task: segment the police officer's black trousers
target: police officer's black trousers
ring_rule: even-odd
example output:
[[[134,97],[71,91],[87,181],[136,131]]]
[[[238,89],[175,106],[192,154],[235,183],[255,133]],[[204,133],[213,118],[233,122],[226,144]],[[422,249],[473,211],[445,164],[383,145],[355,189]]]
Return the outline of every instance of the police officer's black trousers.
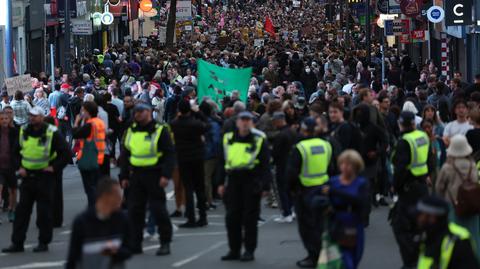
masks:
[[[204,170],[204,162],[203,158],[198,160],[191,161],[185,162],[183,161],[179,162],[179,171],[180,177],[185,189],[186,201],[186,209],[185,213],[187,218],[189,222],[195,222],[195,209],[194,202],[195,204],[194,193],[197,198],[197,207],[199,210],[200,219],[206,219],[206,197],[205,193]]]
[[[39,243],[48,244],[52,241],[52,203],[54,182],[55,178],[53,173],[43,172],[37,172],[36,174],[27,176],[29,177],[23,179],[20,188],[20,200],[16,208],[16,214],[13,226],[12,243],[16,245],[23,246],[26,236],[34,203],[36,202],[37,216],[36,224],[39,230]]]
[[[226,208],[226,223],[227,233],[230,250],[235,253],[239,253],[241,251],[243,242],[246,251],[253,253],[257,246],[258,228],[257,226],[260,213],[261,189],[253,178],[244,177],[234,178],[230,177],[226,190],[224,200]],[[242,228],[244,233],[242,234]]]
[[[314,208],[312,204],[308,200],[306,195],[297,195],[295,198],[295,210],[297,217],[299,233],[304,246],[307,251],[308,255],[312,260],[317,261],[322,246],[321,242],[322,242],[323,223],[321,215],[322,213],[318,208]]]
[[[160,237],[160,243],[163,244],[170,243],[172,238],[172,226],[166,206],[166,196],[163,188],[159,186],[161,172],[157,170],[143,170],[139,169],[134,171],[131,177],[130,182],[128,202],[128,212],[131,229],[131,235],[130,246],[133,251],[140,251],[143,238],[143,231],[145,224],[145,220],[147,201],[149,206],[157,224]]]
[[[392,227],[395,238],[398,245],[403,263],[404,267],[415,267],[417,263],[419,254],[419,244],[418,239],[416,240],[414,238],[418,236],[418,232],[415,230],[415,226],[412,219],[409,216],[409,210],[410,206],[404,205],[400,199],[394,209],[392,220]]]
[[[391,222],[395,238],[399,247],[404,267],[415,267],[417,263],[419,254],[419,241],[418,239],[419,233],[416,227],[415,218],[412,214],[412,210],[420,199],[428,194],[428,190],[427,185],[422,180],[409,183],[406,191],[400,194],[392,215],[392,222]]]

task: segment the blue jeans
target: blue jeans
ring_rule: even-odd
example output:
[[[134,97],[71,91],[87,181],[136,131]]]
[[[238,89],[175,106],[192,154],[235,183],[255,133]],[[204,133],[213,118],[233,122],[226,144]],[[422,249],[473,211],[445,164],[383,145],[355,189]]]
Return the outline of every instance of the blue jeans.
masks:
[[[151,209],[149,209],[149,214],[146,225],[146,230],[149,235],[154,235],[156,231],[156,221],[154,215],[151,211]]]
[[[361,260],[363,254],[364,246],[364,231],[363,224],[362,224],[357,227],[357,233],[356,246],[353,248],[340,248],[341,253],[344,266],[345,269],[356,269],[358,266]]]

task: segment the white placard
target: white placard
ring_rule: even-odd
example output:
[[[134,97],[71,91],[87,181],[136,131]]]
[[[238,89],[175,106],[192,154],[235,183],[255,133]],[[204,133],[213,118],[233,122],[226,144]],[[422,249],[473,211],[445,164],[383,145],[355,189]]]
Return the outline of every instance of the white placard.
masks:
[[[167,28],[163,26],[160,26],[158,30],[158,39],[159,43],[163,44],[166,43],[166,33]]]
[[[263,47],[264,45],[264,39],[255,39],[254,42],[254,47]]]
[[[90,20],[72,19],[71,22],[72,30],[72,34],[77,35],[91,35],[93,34],[92,25],[92,21]]]
[[[190,0],[186,1],[182,0],[183,1],[177,1],[176,12],[176,20],[179,21],[191,20],[192,18],[192,4]]]
[[[23,93],[28,92],[32,90],[32,82],[30,74],[25,74],[27,75],[22,75],[5,79],[5,84],[7,88],[7,91],[9,95],[14,95],[14,93],[18,90],[22,91]]]

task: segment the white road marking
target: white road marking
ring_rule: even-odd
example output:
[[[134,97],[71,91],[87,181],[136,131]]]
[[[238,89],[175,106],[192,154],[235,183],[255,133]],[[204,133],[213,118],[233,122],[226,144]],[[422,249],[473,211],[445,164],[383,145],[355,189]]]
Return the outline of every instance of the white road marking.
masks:
[[[226,244],[228,242],[226,241],[220,241],[222,242],[218,242],[212,246],[192,256],[185,259],[172,264],[172,268],[173,267],[177,268],[189,263],[212,251]]]
[[[180,237],[197,236],[207,236],[220,235],[224,235],[227,233],[225,232],[205,232],[203,233],[185,233],[175,234],[174,237]]]
[[[220,241],[208,248],[183,260],[177,262],[171,265],[176,268],[177,268],[189,263],[212,251],[218,248],[219,248],[227,243],[227,241]],[[266,221],[258,225],[258,227],[262,227],[263,226],[272,220],[275,216],[270,216],[269,218],[265,220]],[[175,235],[178,236],[182,234],[180,234]],[[199,235],[201,234],[200,232]],[[207,233],[202,233],[205,234]]]
[[[207,217],[208,219],[213,218],[225,218],[225,215],[217,214],[207,214]]]
[[[61,235],[67,235],[71,234],[71,230],[66,230],[59,233]]]
[[[54,261],[50,262],[38,262],[21,265],[17,266],[1,267],[0,269],[27,269],[44,268],[48,268],[63,267],[65,263],[65,261]]]
[[[225,223],[223,222],[208,222],[208,225],[211,226],[225,226]],[[172,223],[177,224],[181,224],[185,223],[185,221],[177,220],[173,220]]]
[[[160,247],[160,245],[158,244],[154,245],[153,245],[145,247],[142,248],[144,252],[154,249],[156,249]]]

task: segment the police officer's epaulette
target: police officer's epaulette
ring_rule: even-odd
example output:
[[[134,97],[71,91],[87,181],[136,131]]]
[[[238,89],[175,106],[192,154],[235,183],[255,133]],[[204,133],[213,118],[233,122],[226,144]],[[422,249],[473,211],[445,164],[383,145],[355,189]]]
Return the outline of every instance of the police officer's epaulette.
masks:
[[[27,131],[28,125],[29,124],[25,125],[24,125],[20,127],[20,131],[19,133],[22,137],[23,135],[23,140],[26,140],[28,137]]]
[[[44,133],[40,136],[40,140],[42,143],[46,141],[47,137],[47,132],[50,131],[53,133],[57,131],[58,131],[58,127],[56,127],[56,126],[48,123]],[[29,125],[28,124],[20,127],[20,132],[18,133],[23,136],[23,140],[27,140],[28,138],[28,129]]]
[[[53,132],[54,132],[58,131],[58,127],[54,125],[50,124],[48,125],[48,129],[52,131]]]
[[[265,139],[267,138],[266,134],[262,131],[258,129],[254,128],[253,127],[251,131],[252,133],[252,134],[258,137],[264,138]]]

